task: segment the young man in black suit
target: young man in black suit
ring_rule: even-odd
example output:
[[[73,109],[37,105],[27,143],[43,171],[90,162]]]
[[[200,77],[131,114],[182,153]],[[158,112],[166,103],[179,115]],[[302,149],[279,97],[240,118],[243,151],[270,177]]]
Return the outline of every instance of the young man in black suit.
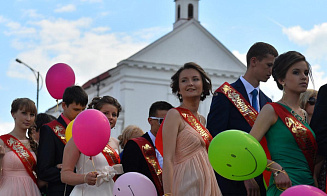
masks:
[[[278,54],[277,50],[269,44],[261,42],[258,42],[252,45],[247,54],[247,72],[236,81],[230,85],[243,96],[245,100],[249,103],[259,112],[262,107],[268,102],[272,101],[259,89],[260,82],[265,82],[270,78],[274,61]],[[214,137],[221,132],[226,130],[233,129],[241,130],[249,133],[251,129],[251,126],[231,101],[223,93],[216,91],[213,97],[207,120],[207,127],[213,137]],[[252,179],[244,181],[233,181],[225,178],[216,173],[216,177],[220,188],[223,195],[258,195],[260,192],[261,195],[266,195],[266,191],[263,182],[262,175],[256,178],[256,180]],[[252,91],[256,91],[256,95],[253,95]]]
[[[157,190],[159,196],[163,195],[162,181],[161,177],[162,169],[161,171],[162,166],[163,158],[155,147],[155,139],[160,126],[165,116],[169,109],[174,107],[170,104],[163,101],[159,101],[152,104],[150,108],[149,113],[148,121],[152,129],[146,133],[141,137],[132,139],[128,141],[124,148],[122,159],[122,163],[124,172],[138,172],[148,177],[154,184]]]
[[[62,166],[62,161],[64,148],[66,143],[65,136],[65,130],[70,121],[72,121],[78,114],[84,110],[87,104],[88,100],[88,96],[84,90],[79,86],[72,86],[65,89],[63,96],[63,100],[62,104],[63,112],[57,119],[41,127],[40,134],[39,144],[37,158],[37,164],[38,178],[48,183],[48,189],[47,196],[58,196],[69,195],[73,188],[73,186],[66,185],[62,183],[60,177],[60,173]]]
[[[315,171],[314,177],[318,178],[318,188],[322,189],[322,190],[326,191],[326,180],[327,182],[326,176],[326,171],[322,171],[327,169],[326,162],[325,162],[327,158],[327,123],[326,119],[327,107],[327,84],[324,85],[319,88],[319,89],[315,106],[313,114],[310,122],[310,126],[315,133],[316,137],[316,141],[318,146],[318,150],[316,158],[316,162]],[[320,175],[324,173],[325,173],[325,175]]]

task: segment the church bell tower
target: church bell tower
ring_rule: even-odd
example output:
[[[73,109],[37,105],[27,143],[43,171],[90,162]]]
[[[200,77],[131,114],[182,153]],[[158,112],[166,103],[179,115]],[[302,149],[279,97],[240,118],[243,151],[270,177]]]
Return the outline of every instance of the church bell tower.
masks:
[[[175,0],[175,18],[174,29],[183,24],[189,20],[194,19],[198,21],[198,6],[199,0]]]

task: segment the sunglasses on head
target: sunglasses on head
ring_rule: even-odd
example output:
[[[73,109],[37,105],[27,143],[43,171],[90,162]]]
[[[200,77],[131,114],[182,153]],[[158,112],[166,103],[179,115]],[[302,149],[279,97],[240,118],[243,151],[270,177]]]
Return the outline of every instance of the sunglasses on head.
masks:
[[[316,98],[312,97],[311,96],[307,102],[307,103],[311,105],[315,105],[316,101]]]
[[[148,117],[151,119],[158,120],[159,125],[161,125],[162,121],[163,123],[164,118],[154,117]]]

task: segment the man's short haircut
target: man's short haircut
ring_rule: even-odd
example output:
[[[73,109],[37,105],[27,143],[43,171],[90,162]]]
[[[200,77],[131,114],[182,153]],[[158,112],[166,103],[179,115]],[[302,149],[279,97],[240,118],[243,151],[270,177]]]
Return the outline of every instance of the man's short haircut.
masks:
[[[167,102],[163,101],[156,101],[158,102],[154,102],[151,106],[149,110],[149,117],[155,117],[158,110],[167,110],[167,111],[171,109],[172,107],[173,109],[173,106]]]
[[[250,48],[246,56],[247,63],[247,67],[249,67],[251,58],[254,57],[255,57],[260,61],[264,58],[266,58],[268,54],[273,55],[271,56],[277,57],[278,55],[278,53],[276,49],[271,45],[267,43],[262,42],[258,42],[254,44],[250,47]]]
[[[63,96],[63,101],[67,106],[67,107],[74,102],[75,102],[76,105],[86,106],[88,102],[88,96],[82,87],[78,86],[70,86],[65,89]]]

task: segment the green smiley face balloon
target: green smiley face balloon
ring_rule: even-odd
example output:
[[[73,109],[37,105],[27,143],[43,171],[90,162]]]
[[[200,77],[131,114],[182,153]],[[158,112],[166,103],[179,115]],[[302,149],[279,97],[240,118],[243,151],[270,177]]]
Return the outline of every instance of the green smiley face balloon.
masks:
[[[247,133],[243,131],[237,130],[228,130],[221,133],[214,137],[209,146],[208,152],[209,160],[212,166],[217,173],[222,176],[228,179],[238,181],[242,181],[250,179],[255,177],[259,175],[263,172],[266,167],[267,163],[267,158],[265,153],[262,147],[258,141],[254,137]]]

